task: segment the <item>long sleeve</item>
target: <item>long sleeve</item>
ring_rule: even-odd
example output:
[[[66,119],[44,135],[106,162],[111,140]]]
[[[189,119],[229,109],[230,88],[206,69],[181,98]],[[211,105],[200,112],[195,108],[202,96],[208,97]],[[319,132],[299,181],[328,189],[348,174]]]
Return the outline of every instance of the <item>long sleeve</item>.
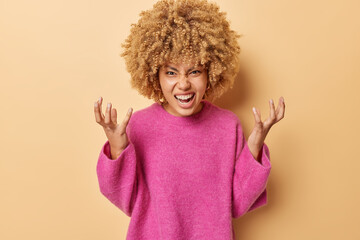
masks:
[[[133,143],[129,142],[129,145],[124,150],[118,158],[114,160],[110,159],[110,146],[107,140],[102,148],[98,159],[97,168],[97,173],[100,190],[103,195],[116,206],[124,212],[127,216],[131,216],[137,193],[137,179],[136,170],[137,166],[136,161],[136,152]]]
[[[266,144],[264,143],[260,153],[261,155],[261,161],[259,162],[253,157],[248,147],[247,141],[245,139],[240,122],[238,122],[237,129],[237,139],[236,148],[237,146],[236,154],[235,167],[233,181],[233,199],[232,218],[238,218],[248,212],[264,205],[267,203],[267,197],[266,186],[271,167],[269,150]]]

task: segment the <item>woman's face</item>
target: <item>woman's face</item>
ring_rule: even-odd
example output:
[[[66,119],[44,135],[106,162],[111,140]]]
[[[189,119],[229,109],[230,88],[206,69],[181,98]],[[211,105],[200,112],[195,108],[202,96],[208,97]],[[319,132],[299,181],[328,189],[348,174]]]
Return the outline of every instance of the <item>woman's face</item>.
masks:
[[[182,63],[178,64],[168,63],[160,68],[159,73],[159,80],[163,94],[167,102],[164,106],[164,109],[171,114],[175,116],[190,116],[201,111],[203,105],[201,102],[206,90],[208,78],[206,69],[204,67],[200,66],[195,67],[195,64],[191,64],[187,65]]]

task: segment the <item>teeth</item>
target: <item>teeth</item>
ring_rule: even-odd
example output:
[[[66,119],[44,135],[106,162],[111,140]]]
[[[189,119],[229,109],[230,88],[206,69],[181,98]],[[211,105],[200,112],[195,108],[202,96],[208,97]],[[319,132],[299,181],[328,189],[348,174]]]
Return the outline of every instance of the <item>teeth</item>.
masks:
[[[192,97],[194,94],[189,94],[187,95],[175,95],[175,97],[182,100],[186,100]]]

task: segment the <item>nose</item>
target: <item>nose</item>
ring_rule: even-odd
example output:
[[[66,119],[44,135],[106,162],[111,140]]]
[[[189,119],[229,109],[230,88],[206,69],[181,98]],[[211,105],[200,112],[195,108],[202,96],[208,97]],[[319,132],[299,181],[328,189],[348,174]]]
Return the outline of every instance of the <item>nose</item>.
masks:
[[[190,88],[191,84],[188,80],[187,76],[182,75],[179,80],[178,84],[178,88],[182,90],[186,90],[186,89]]]

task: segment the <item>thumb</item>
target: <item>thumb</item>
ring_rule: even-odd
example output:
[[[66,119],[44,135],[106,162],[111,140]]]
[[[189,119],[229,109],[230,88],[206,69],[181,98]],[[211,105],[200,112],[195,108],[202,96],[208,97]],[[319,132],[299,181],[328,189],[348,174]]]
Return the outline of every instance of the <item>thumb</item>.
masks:
[[[126,130],[126,128],[132,115],[132,113],[133,109],[130,107],[122,123],[123,132],[127,131]]]

